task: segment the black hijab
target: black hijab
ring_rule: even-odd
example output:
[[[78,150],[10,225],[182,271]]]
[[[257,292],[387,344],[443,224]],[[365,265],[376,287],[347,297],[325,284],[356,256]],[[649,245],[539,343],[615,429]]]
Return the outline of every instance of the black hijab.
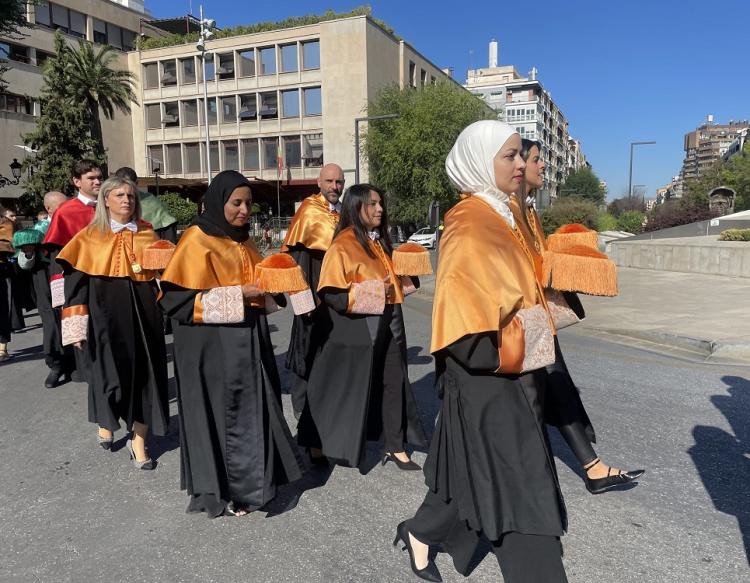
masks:
[[[227,222],[224,213],[224,206],[234,190],[241,186],[251,187],[250,182],[239,172],[228,170],[219,173],[212,181],[204,197],[204,212],[196,217],[192,224],[197,225],[205,234],[213,236],[226,236],[237,242],[245,242],[249,236],[249,224],[238,227],[233,226]]]

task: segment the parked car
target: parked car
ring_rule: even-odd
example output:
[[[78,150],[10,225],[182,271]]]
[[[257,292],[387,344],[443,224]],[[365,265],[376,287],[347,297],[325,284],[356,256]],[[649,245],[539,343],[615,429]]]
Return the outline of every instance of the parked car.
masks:
[[[434,249],[436,245],[437,235],[436,230],[430,227],[426,227],[419,230],[409,237],[408,241],[411,242],[417,243],[429,249]]]

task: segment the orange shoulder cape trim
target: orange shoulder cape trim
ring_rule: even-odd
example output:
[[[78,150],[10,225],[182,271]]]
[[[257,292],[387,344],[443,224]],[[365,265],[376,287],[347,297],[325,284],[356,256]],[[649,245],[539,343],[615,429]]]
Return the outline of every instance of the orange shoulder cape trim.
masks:
[[[191,226],[183,234],[160,280],[188,289],[204,290],[220,287],[239,285],[255,282],[255,267],[262,259],[251,238],[242,243],[237,243],[226,237],[211,236],[206,234],[198,226]]]
[[[57,256],[56,261],[69,264],[72,268],[92,276],[115,277],[125,277],[135,281],[149,281],[154,279],[156,271],[143,269],[138,273],[134,273],[132,266],[134,262],[142,266],[144,249],[159,239],[152,228],[143,223],[139,223],[137,234],[126,229],[115,234],[111,231],[103,233],[96,226],[91,225],[78,232],[63,248]]]
[[[296,245],[301,245],[312,250],[327,251],[331,244],[336,227],[339,219],[338,215],[331,212],[328,203],[321,193],[305,198],[295,214],[289,226],[281,251],[288,252],[290,248]]]

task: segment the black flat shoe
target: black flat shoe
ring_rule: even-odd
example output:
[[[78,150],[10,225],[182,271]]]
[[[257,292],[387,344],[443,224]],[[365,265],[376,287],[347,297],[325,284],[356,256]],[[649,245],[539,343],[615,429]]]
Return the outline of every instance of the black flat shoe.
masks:
[[[61,375],[58,371],[50,371],[45,380],[44,387],[50,389],[57,387],[60,383],[60,379]]]
[[[610,476],[611,468],[609,468],[607,477],[591,479],[585,476],[585,484],[588,491],[592,494],[599,494],[622,485],[632,482],[642,476],[646,471],[642,469],[624,472],[622,470],[618,470],[619,473]]]
[[[400,470],[409,471],[413,471],[420,470],[423,468],[411,460],[404,462],[400,460],[396,457],[389,453],[385,453],[382,462],[382,466],[385,466],[388,461],[393,461]]]
[[[429,559],[425,568],[421,569],[417,569],[414,559],[409,537],[409,532],[404,520],[397,527],[397,533],[392,546],[396,546],[400,540],[404,545],[402,550],[407,550],[409,554],[411,568],[415,575],[424,580],[440,583],[442,583],[442,578],[438,569],[434,561]]]
[[[307,453],[310,461],[313,466],[325,467],[329,466],[329,461],[327,457],[323,455],[317,456],[313,456],[311,451],[308,449]]]

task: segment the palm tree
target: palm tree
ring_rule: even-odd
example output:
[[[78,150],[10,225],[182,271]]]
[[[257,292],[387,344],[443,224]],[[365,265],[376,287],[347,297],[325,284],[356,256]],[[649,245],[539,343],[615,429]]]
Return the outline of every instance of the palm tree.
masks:
[[[90,42],[79,41],[78,49],[70,48],[68,54],[69,91],[87,105],[92,120],[91,135],[97,146],[96,159],[106,160],[106,153],[104,148],[100,114],[100,109],[108,119],[112,119],[116,109],[125,114],[131,113],[131,103],[136,101],[134,90],[134,75],[126,70],[119,69],[114,66],[118,58],[118,53],[110,46],[103,46],[97,51]],[[105,177],[107,168],[103,168]]]

